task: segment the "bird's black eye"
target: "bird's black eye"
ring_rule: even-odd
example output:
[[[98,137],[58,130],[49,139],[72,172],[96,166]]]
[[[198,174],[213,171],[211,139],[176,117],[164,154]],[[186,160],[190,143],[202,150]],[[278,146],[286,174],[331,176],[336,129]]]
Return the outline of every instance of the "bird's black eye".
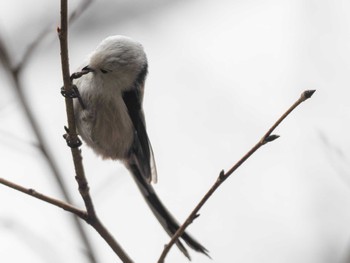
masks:
[[[104,69],[100,69],[100,71],[104,74],[108,73],[108,71]]]

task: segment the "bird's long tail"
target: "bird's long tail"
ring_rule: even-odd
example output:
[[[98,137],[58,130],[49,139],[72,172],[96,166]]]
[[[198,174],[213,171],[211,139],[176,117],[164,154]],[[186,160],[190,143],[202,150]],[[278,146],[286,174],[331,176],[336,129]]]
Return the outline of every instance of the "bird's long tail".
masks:
[[[153,213],[170,237],[172,237],[179,228],[179,224],[162,203],[156,194],[153,187],[151,186],[141,174],[138,167],[130,163],[128,166],[142,194]],[[189,233],[184,232],[181,237],[186,243],[190,247],[196,251],[204,254],[208,256],[208,250],[204,247],[197,241],[188,234]],[[189,253],[179,239],[176,244],[186,257],[190,259]]]

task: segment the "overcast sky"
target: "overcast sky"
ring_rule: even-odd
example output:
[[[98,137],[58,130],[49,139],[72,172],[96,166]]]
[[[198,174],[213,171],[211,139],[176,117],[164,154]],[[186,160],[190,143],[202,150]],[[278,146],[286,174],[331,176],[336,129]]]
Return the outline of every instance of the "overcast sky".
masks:
[[[150,65],[144,100],[147,127],[157,163],[159,181],[155,188],[166,205],[179,221],[183,221],[216,179],[221,169],[227,170],[254,145],[279,116],[307,89],[317,89],[312,99],[302,105],[274,132],[282,137],[265,146],[243,165],[214,195],[200,212],[201,216],[188,229],[210,252],[213,261],[190,250],[194,262],[289,263],[344,263],[350,261],[350,139],[349,135],[350,112],[349,72],[350,68],[350,2],[343,0],[291,0],[151,1],[120,1],[102,0],[93,2],[71,27],[69,38],[70,64],[72,70],[79,67],[102,39],[110,35],[127,35],[141,42],[147,54]],[[64,101],[58,92],[62,85],[58,40],[55,33],[59,20],[59,4],[44,0],[26,1],[0,1],[0,36],[6,44],[14,63],[18,63],[29,44],[47,27],[51,29],[31,58],[21,78],[26,94],[54,158],[77,205],[83,207],[77,190],[70,152],[62,138],[66,122]],[[2,262],[86,262],[79,239],[67,213],[42,202],[0,185],[0,258]],[[168,238],[146,205],[127,170],[121,164],[102,160],[83,145],[83,160],[98,214],[111,232],[136,262],[156,262]],[[0,67],[0,156],[2,167],[1,177],[58,198],[62,197],[45,161],[36,147],[36,141],[11,84]],[[85,226],[100,262],[119,262],[111,250],[91,228]],[[187,262],[174,247],[166,262]]]

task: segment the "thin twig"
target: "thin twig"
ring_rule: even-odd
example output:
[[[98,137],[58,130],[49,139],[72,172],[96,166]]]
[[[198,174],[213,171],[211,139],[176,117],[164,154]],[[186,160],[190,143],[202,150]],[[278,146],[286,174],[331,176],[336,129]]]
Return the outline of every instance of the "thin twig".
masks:
[[[30,44],[28,45],[26,50],[19,64],[12,69],[17,72],[21,70],[26,66],[29,61],[35,50],[43,40],[48,34],[51,30],[51,26],[46,26]]]
[[[11,72],[11,61],[9,55],[9,54],[6,47],[5,42],[0,34],[0,62],[3,66],[5,70],[7,73]]]
[[[36,139],[38,148],[42,154],[51,170],[54,177],[64,198],[67,203],[72,203],[72,199],[65,185],[57,165],[50,153],[49,148],[46,143],[38,122],[35,117],[35,116],[30,107],[26,96],[23,91],[23,87],[21,81],[20,76],[28,61],[32,54],[40,43],[43,38],[39,38],[39,40],[33,42],[27,50],[21,62],[17,66],[13,66],[4,42],[0,36],[0,60],[13,82],[14,88],[20,103],[23,108],[27,119],[32,129]],[[95,263],[97,262],[93,247],[87,236],[86,232],[82,226],[82,222],[75,216],[71,216],[77,229],[79,235],[85,247],[84,253],[85,252],[90,263]],[[44,29],[40,35],[44,34],[45,30]]]
[[[68,53],[68,33],[67,35],[68,29],[67,13],[68,9],[67,4],[67,0],[61,0],[61,27],[57,29],[60,42],[61,54],[62,76],[63,76],[64,88],[66,92],[72,92],[73,87],[71,82],[70,75]],[[89,215],[91,216],[95,216],[95,212],[91,197],[90,197],[88,184],[86,179],[81,156],[79,148],[72,147],[71,151],[74,163],[75,171],[80,193],[83,199]],[[78,136],[76,131],[76,127],[74,117],[73,100],[67,96],[65,99],[68,124],[68,132],[69,140],[76,141],[78,140]]]
[[[198,213],[201,208],[218,188],[223,182],[253,154],[262,146],[269,142],[273,141],[279,137],[278,135],[272,135],[272,133],[281,122],[297,107],[303,102],[311,97],[316,90],[308,90],[303,92],[298,100],[277,120],[258,142],[258,143],[251,148],[234,166],[225,173],[222,169],[216,181],[194,209],[185,221],[172,237],[169,243],[165,246],[159,259],[157,263],[163,263],[167,255],[171,248],[178,239],[184,232],[187,227],[198,217]]]
[[[68,23],[71,24],[87,9],[90,4],[92,4],[93,0],[82,0],[77,7],[73,11],[68,18]]]
[[[99,220],[96,214],[91,196],[90,196],[88,184],[83,167],[80,149],[76,147],[71,147],[71,151],[75,168],[76,180],[79,186],[79,191],[84,201],[88,216],[87,222],[100,234],[122,261],[128,263],[133,261],[130,258]],[[68,5],[67,0],[61,0],[61,25],[57,30],[60,44],[62,73],[64,86],[64,90],[68,93],[72,92],[73,87],[70,75],[68,49]],[[77,141],[79,140],[77,135],[74,115],[73,98],[65,97],[68,126],[68,130],[66,138],[68,140]]]
[[[31,196],[58,207],[72,213],[85,220],[87,220],[87,215],[86,211],[77,208],[67,203],[57,199],[48,196],[38,192],[35,190],[31,188],[26,188],[20,185],[14,183],[2,178],[0,178],[0,184],[2,184],[6,186]]]
[[[22,186],[9,181],[0,177],[0,184],[4,185],[8,187],[26,194],[43,201],[63,209],[74,214],[88,223],[93,226],[93,227],[100,235],[106,241],[116,254],[120,253],[121,248],[118,244],[113,237],[100,221],[96,215],[91,216],[85,211],[77,208],[67,203],[62,201],[43,194],[31,188],[26,188]],[[132,262],[125,259],[121,258],[123,262]]]

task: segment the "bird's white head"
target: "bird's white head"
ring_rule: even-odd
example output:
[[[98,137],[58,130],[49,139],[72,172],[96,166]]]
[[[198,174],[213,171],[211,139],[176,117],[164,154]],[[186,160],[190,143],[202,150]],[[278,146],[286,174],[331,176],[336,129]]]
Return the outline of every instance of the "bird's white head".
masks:
[[[84,69],[92,72],[102,78],[114,78],[128,82],[136,80],[140,74],[144,73],[146,76],[147,68],[147,58],[142,45],[128,37],[118,35],[108,37],[101,42],[93,53],[91,54],[89,64]]]

